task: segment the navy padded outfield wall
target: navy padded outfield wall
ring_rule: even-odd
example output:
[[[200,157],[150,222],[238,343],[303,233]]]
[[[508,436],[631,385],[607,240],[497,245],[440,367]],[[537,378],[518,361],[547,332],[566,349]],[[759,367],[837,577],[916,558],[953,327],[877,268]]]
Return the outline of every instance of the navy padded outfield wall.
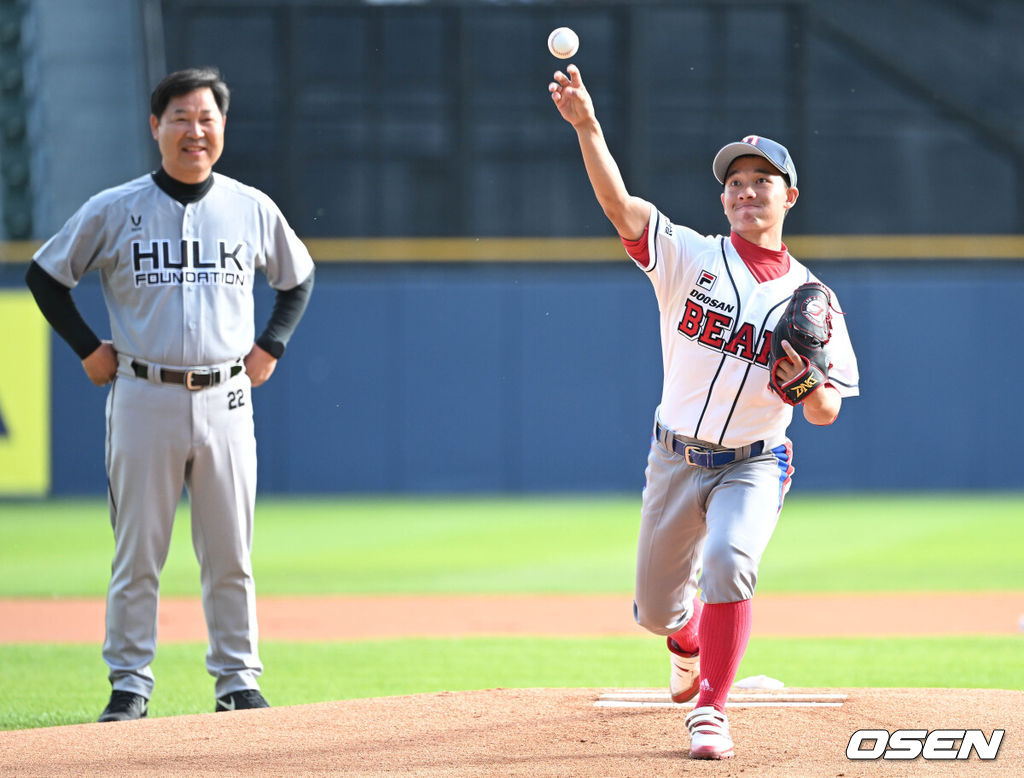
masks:
[[[254,393],[262,493],[639,492],[662,375],[656,303],[648,280],[629,262],[614,263],[514,264],[320,264],[311,305],[274,377]],[[862,397],[848,400],[835,426],[815,429],[798,419],[790,429],[795,449],[795,488],[802,490],[905,489],[1018,489],[1024,486],[1017,449],[1024,436],[1024,415],[1012,404],[1024,377],[1019,351],[1018,305],[1024,297],[1024,262],[880,262],[860,261],[811,264],[841,296],[860,363]],[[52,338],[52,494],[103,494],[104,391],[90,386],[68,346]],[[102,331],[108,325],[96,279],[88,276],[74,294],[86,318]],[[273,297],[259,278],[257,322],[265,321]],[[13,286],[20,268],[8,266],[3,285]]]

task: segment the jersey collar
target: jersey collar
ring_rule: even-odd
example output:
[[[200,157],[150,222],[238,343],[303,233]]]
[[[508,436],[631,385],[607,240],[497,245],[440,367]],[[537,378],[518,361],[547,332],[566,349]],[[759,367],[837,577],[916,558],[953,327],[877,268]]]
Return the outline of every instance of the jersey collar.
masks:
[[[196,202],[206,195],[213,186],[214,177],[212,173],[206,180],[197,184],[188,184],[171,177],[162,167],[151,174],[154,181],[159,188],[174,199],[183,204]]]
[[[755,279],[760,283],[777,279],[789,272],[790,266],[790,256],[787,248],[783,242],[781,249],[777,251],[761,247],[747,240],[733,230],[730,235],[730,241],[733,246]]]

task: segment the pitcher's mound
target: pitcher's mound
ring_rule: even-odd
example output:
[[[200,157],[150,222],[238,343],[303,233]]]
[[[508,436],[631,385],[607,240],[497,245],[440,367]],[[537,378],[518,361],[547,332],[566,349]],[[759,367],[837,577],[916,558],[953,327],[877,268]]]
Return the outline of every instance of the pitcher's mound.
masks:
[[[985,774],[1019,775],[1024,768],[1024,691],[929,689],[790,689],[761,693],[741,692],[727,710],[736,747],[736,757],[718,764],[689,760],[683,721],[689,706],[600,704],[621,696],[654,695],[640,701],[663,702],[664,690],[558,689],[504,689],[355,700],[219,714],[205,714],[110,724],[90,724],[0,733],[0,774],[21,776],[230,775],[261,776],[410,774],[420,776],[622,776],[707,775],[721,776],[956,775],[984,770]],[[982,761],[974,751],[968,761],[850,761],[845,753],[852,734],[860,729],[979,729],[990,743],[994,729],[1007,731],[995,761]]]

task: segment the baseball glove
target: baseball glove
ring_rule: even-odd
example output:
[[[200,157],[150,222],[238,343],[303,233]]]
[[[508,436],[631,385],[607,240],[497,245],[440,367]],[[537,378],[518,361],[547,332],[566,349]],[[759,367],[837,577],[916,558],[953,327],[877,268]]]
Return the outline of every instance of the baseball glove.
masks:
[[[794,292],[788,305],[774,330],[771,347],[772,360],[770,374],[770,386],[787,404],[795,406],[826,382],[831,365],[827,349],[832,329],[831,318],[832,304],[830,290],[821,283],[809,282],[798,287]],[[781,383],[776,373],[780,360],[789,359],[781,344],[783,340],[787,340],[804,361],[804,368],[798,375],[787,382]]]

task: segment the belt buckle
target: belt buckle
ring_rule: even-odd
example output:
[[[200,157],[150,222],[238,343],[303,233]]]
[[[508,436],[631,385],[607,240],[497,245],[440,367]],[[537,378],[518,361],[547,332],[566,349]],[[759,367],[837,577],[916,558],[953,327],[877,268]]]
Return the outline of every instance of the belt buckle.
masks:
[[[704,467],[704,465],[694,462],[691,458],[691,454],[696,453],[705,454],[710,453],[705,449],[698,446],[686,445],[684,449],[684,458],[686,463],[691,466],[700,467]]]
[[[184,382],[185,387],[190,391],[198,391],[204,387],[197,385],[193,384],[193,379],[198,371],[190,369],[185,371]]]

